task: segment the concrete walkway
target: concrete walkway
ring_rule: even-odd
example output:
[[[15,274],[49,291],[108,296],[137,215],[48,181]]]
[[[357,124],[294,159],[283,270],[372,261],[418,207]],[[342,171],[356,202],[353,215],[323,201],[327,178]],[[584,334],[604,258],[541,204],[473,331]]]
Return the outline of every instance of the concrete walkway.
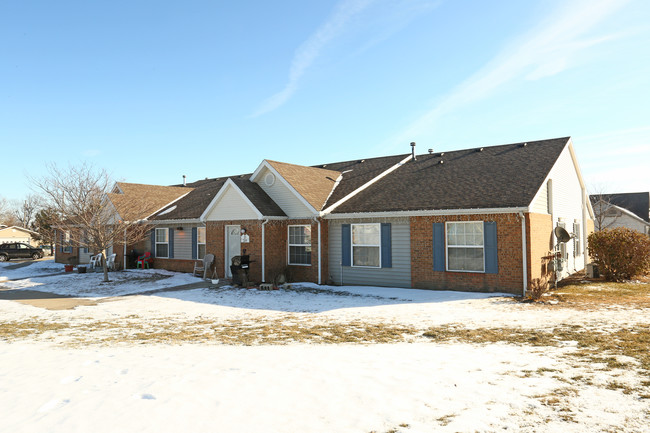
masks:
[[[112,297],[100,298],[81,298],[34,290],[22,289],[9,289],[0,287],[0,300],[9,300],[50,310],[58,310],[73,309],[79,306],[93,306],[105,302],[114,302],[128,297],[141,295],[144,296],[152,295],[157,293],[190,290],[201,288],[218,288],[229,284],[229,281],[220,280],[219,284],[215,285],[208,280],[187,284],[157,289]]]

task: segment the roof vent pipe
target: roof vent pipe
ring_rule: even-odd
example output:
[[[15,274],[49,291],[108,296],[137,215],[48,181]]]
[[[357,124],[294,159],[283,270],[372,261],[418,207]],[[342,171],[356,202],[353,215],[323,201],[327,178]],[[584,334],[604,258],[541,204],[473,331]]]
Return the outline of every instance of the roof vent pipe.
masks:
[[[415,142],[411,142],[410,145],[412,148],[412,160],[415,161],[416,161],[415,148],[416,144]]]
[[[428,152],[430,155],[434,153],[434,149],[428,149]]]
[[[186,175],[181,176],[183,177],[183,186],[186,186]]]

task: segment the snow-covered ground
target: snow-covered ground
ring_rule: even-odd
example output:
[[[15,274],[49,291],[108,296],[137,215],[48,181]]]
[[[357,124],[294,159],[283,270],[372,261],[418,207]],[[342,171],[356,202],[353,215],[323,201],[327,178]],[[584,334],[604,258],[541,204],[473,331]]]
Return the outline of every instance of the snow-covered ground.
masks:
[[[419,338],[393,344],[309,344],[287,341],[280,345],[166,344],[100,343],[113,329],[97,331],[79,328],[79,324],[112,323],[120,325],[138,323],[180,329],[192,323],[225,324],[237,320],[252,324],[291,322],[308,327],[323,324],[377,323],[427,328],[452,324],[474,329],[500,327],[539,329],[579,324],[598,329],[648,322],[647,311],[619,308],[586,311],[538,306],[516,302],[508,295],[410,290],[373,287],[326,287],[304,284],[291,290],[265,291],[213,287],[118,297],[201,281],[188,275],[152,270],[110,273],[112,283],[101,283],[102,274],[70,274],[42,277],[28,277],[56,272],[63,267],[44,260],[13,271],[0,263],[0,290],[35,290],[75,296],[98,297],[97,305],[65,310],[51,310],[0,299],[0,323],[64,323],[70,328],[44,334],[47,338],[8,338],[0,343],[0,432],[218,431],[223,432],[467,432],[520,431],[533,432],[650,431],[650,399],[622,391],[622,386],[638,387],[643,378],[633,369],[608,369],[579,362],[569,356],[578,349],[572,342],[551,347],[533,347],[502,343],[475,345],[462,342],[438,344]],[[71,332],[87,337],[88,345],[69,345]],[[607,386],[615,381],[620,387]]]

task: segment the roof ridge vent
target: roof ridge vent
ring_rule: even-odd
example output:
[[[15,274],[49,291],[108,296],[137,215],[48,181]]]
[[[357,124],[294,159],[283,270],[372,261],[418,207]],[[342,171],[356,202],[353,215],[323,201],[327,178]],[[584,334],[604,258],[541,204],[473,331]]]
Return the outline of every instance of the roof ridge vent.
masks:
[[[357,162],[359,163],[364,163],[365,161],[365,159],[362,159]]]
[[[528,143],[526,142],[522,144],[521,147],[527,147],[528,145]]]
[[[484,150],[484,148],[482,147],[475,150],[478,152],[483,152]]]

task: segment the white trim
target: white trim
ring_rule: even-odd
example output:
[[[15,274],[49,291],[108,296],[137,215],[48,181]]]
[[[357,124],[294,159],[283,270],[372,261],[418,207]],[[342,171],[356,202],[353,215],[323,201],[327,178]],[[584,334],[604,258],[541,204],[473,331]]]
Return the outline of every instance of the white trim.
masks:
[[[230,272],[230,265],[229,263],[231,258],[229,256],[229,228],[234,227],[238,227],[238,232],[241,232],[241,224],[234,224],[230,225],[224,225],[224,275],[227,279]],[[241,252],[241,241],[240,243],[240,254]],[[230,278],[233,278],[233,275],[230,275]],[[240,237],[237,238],[240,239]]]
[[[318,214],[318,211],[286,180],[267,160],[263,160],[262,162],[251,176],[249,180],[256,183],[258,177],[264,168],[266,168],[275,175],[276,179],[279,179],[281,183],[287,187],[299,200],[303,204],[307,207],[308,210],[314,214]]]
[[[364,184],[358,188],[336,202],[327,208],[320,212],[319,216],[323,216],[330,213],[337,207],[343,203],[356,195],[381,179],[394,171],[412,159],[412,155],[409,155],[398,163],[391,167],[385,171]]]
[[[514,208],[488,208],[466,209],[431,210],[399,211],[356,213],[328,214],[322,218],[335,220],[340,219],[354,219],[381,218],[423,216],[460,215],[489,214],[501,214],[525,212],[529,212],[529,207],[518,207]]]
[[[169,240],[170,239],[169,232],[169,228],[167,227],[158,227],[154,228],[154,257],[157,258],[168,259],[170,255],[170,251]],[[166,230],[167,232],[167,242],[158,242],[157,239],[157,231],[160,230]],[[158,255],[157,246],[158,244],[163,245],[163,244],[167,245],[167,254],[165,257],[161,256]]]
[[[605,212],[612,208],[615,208],[621,212],[643,224],[650,227],[650,223],[645,221],[637,215],[627,209],[624,208],[613,204],[610,204],[610,208],[606,211]],[[605,218],[607,217],[605,214]]]
[[[322,221],[318,220],[318,283],[320,286],[321,282],[321,222]]]
[[[446,261],[445,266],[447,272],[454,272],[475,273],[486,274],[486,269],[485,238],[485,222],[481,220],[475,221],[445,221],[445,257]],[[455,245],[450,248],[470,248],[481,249],[483,252],[483,269],[479,271],[477,270],[465,270],[449,269],[449,261],[448,254],[450,246],[448,239],[448,232],[447,228],[449,224],[467,224],[472,223],[474,224],[479,223],[482,225],[483,237],[483,245]]]
[[[287,226],[287,264],[293,266],[303,266],[308,267],[312,266],[311,259],[311,251],[310,252],[310,264],[295,263],[291,263],[290,258],[290,246],[309,246],[311,250],[311,241],[311,224],[292,224]],[[308,227],[310,236],[310,244],[290,244],[290,227]]]
[[[188,195],[194,189],[190,189],[188,192],[173,200],[162,207],[156,211],[147,216],[148,217],[143,218],[143,220],[148,220],[148,219],[164,209],[168,207],[174,203]]]
[[[528,273],[527,264],[527,248],[526,233],[526,229],[525,214],[521,213],[519,215],[521,219],[522,225],[521,223],[522,235],[522,254],[523,260],[522,258],[523,280],[523,289],[522,296],[525,297],[527,289],[528,282],[528,278],[527,271]]]
[[[350,226],[350,259],[350,267],[361,268],[369,268],[376,269],[381,268],[382,260],[382,250],[381,227],[381,223],[351,223]],[[378,227],[378,232],[379,244],[358,244],[355,246],[362,247],[376,247],[379,249],[378,262],[378,266],[371,266],[355,265],[354,262],[354,226],[361,226],[364,225],[370,225]]]
[[[197,231],[196,254],[197,260],[201,260],[204,259],[198,256],[200,256],[199,251],[199,245],[203,245],[205,246],[205,250],[204,257],[206,253],[207,255],[207,230],[205,226],[198,226],[196,227]],[[199,232],[200,228],[204,230],[204,242],[202,243],[199,242]]]
[[[259,220],[263,219],[264,217],[262,214],[253,204],[248,198],[234,182],[231,178],[228,178],[210,203],[206,208],[199,218],[200,222],[205,222],[208,215],[210,213],[227,190],[228,187],[232,187],[240,196],[256,215]],[[236,219],[238,218],[230,218],[230,220]],[[245,219],[251,219],[249,218],[242,218]]]
[[[266,282],[265,277],[265,226],[269,221],[267,218],[262,224],[262,265],[261,263],[262,269],[262,282]]]
[[[150,220],[149,219],[148,224],[153,225],[160,225],[169,224],[174,225],[199,224],[203,222],[198,219],[178,219],[170,220],[172,219],[168,220]]]

